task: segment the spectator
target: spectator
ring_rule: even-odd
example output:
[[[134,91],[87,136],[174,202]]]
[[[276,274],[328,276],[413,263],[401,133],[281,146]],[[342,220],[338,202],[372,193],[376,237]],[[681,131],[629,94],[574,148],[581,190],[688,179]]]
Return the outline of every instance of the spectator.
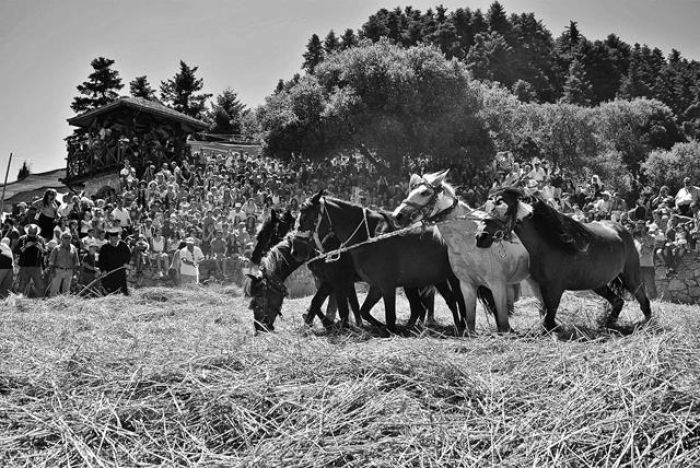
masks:
[[[0,241],[0,298],[6,298],[11,291],[13,282],[14,256],[11,248],[10,247],[10,239],[7,237],[3,237]]]
[[[36,297],[43,297],[45,294],[45,287],[43,273],[44,256],[46,247],[44,238],[39,236],[41,231],[38,225],[30,224],[25,227],[27,233],[19,238],[14,253],[18,256],[19,274],[19,294],[26,294],[28,286],[32,286]]]
[[[683,181],[684,186],[678,191],[675,197],[675,204],[680,215],[689,216],[691,213],[691,206],[697,206],[700,199],[700,188],[699,188],[690,184],[691,180],[689,177],[685,177]]]
[[[200,248],[195,245],[195,239],[192,237],[186,237],[185,242],[186,246],[179,250],[180,274],[180,280],[181,284],[186,284],[199,283],[199,272],[198,268],[199,264],[204,257]]]
[[[78,270],[80,266],[80,261],[78,251],[71,243],[73,235],[68,231],[64,231],[60,237],[60,244],[53,248],[49,255],[49,268],[50,280],[48,296],[52,297],[59,293],[64,294],[70,292],[71,283],[74,275]]]
[[[38,216],[37,220],[40,231],[45,240],[48,241],[53,238],[53,228],[57,220],[60,203],[56,200],[57,196],[56,190],[52,189],[47,189],[44,194],[43,198],[33,203],[33,206],[38,210]]]
[[[125,242],[120,239],[120,230],[113,227],[107,231],[108,243],[104,244],[99,251],[98,264],[99,274],[101,278],[102,285],[108,294],[119,292],[129,296],[127,281],[126,268],[131,259],[131,252]]]

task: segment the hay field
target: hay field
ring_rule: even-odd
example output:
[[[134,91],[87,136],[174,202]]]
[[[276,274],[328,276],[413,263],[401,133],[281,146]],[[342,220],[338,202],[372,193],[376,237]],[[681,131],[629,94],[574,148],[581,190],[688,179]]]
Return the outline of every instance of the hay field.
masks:
[[[494,335],[494,322],[480,313],[478,338],[447,338],[428,332],[419,337],[378,338],[369,333],[326,335],[320,328],[311,333],[302,327],[300,316],[308,300],[288,300],[277,332],[254,338],[247,303],[236,289],[142,289],[129,298],[113,297],[91,300],[56,298],[40,302],[13,297],[0,304],[0,467],[89,466],[99,467],[176,466],[324,467],[329,466],[383,467],[530,466],[680,466],[700,466],[700,307],[654,303],[655,325],[624,336],[597,328],[602,302],[567,296],[558,319],[568,325],[559,339],[539,336],[519,337]],[[535,331],[538,319],[533,302],[520,301],[513,324],[519,332]],[[622,313],[623,322],[642,318],[634,302]],[[450,316],[440,299],[438,320],[449,324]],[[399,298],[400,317],[406,318],[406,301]]]

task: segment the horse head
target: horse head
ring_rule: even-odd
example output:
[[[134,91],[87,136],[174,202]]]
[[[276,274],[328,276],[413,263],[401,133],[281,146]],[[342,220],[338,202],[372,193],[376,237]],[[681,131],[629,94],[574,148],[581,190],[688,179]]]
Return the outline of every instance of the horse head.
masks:
[[[297,220],[296,231],[292,239],[292,246],[291,253],[294,258],[299,261],[304,261],[311,257],[314,251],[313,242],[317,242],[321,226],[323,206],[323,197],[326,191],[322,189],[318,193],[311,197],[306,199],[301,205]]]
[[[248,307],[253,310],[254,318],[255,335],[262,331],[274,331],[274,323],[276,319],[281,313],[281,309],[283,300],[286,295],[286,289],[282,283],[268,277],[263,272],[259,271],[256,273],[248,273],[246,281],[244,285],[244,294],[252,299]]]
[[[533,208],[528,197],[520,189],[513,187],[502,188],[492,191],[487,202],[483,208],[489,216],[507,226],[511,229],[517,223],[528,217],[533,212]]]
[[[398,225],[405,226],[413,222],[432,217],[441,212],[449,208],[455,199],[454,190],[444,181],[450,169],[438,172],[426,174],[422,177],[416,174],[412,175],[409,181],[409,194],[394,211],[393,215]]]

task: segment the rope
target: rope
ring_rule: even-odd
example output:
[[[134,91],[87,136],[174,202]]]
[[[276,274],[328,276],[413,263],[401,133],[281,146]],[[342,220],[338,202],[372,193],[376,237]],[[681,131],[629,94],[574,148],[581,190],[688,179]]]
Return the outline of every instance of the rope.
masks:
[[[421,221],[395,231],[370,238],[370,239],[346,247],[347,241],[338,248],[327,252],[322,253],[306,261],[300,266],[305,266],[318,260],[326,259],[326,263],[331,263],[339,260],[341,254],[352,250],[390,238],[405,234],[418,226],[436,226],[453,222],[465,220],[481,221],[484,219],[469,214],[456,217],[446,220],[436,221]],[[356,233],[362,223],[362,221],[355,230]],[[473,209],[470,213],[477,211],[479,209]],[[348,241],[352,238],[350,237]]]

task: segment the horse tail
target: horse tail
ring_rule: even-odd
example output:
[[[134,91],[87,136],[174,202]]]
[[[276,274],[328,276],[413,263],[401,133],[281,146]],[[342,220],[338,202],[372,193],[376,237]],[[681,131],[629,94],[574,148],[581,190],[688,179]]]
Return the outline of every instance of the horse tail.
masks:
[[[479,286],[477,289],[477,298],[482,304],[486,311],[490,312],[495,318],[497,309],[493,295],[490,289],[484,286]]]

